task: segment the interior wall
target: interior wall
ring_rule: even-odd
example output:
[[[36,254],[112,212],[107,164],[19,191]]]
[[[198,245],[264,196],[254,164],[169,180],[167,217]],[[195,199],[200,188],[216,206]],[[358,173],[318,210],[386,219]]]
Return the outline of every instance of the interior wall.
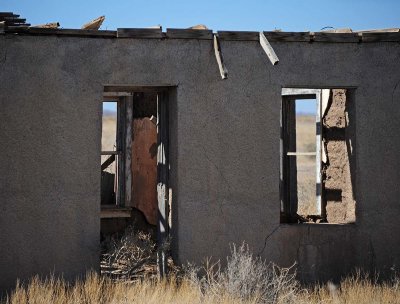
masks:
[[[206,255],[225,260],[231,242],[240,243],[245,240],[254,252],[283,266],[299,262],[299,277],[306,280],[338,278],[353,267],[378,270],[387,275],[392,267],[400,264],[400,236],[394,233],[400,212],[399,197],[400,164],[397,159],[400,148],[398,111],[400,68],[399,45],[395,43],[271,43],[281,62],[273,67],[258,42],[221,41],[221,48],[228,71],[228,79],[221,81],[211,40],[159,39],[113,39],[43,36],[2,35],[0,39],[0,119],[1,123],[0,184],[1,201],[0,230],[3,257],[0,261],[0,286],[11,286],[17,277],[27,278],[33,274],[54,271],[69,277],[84,273],[88,268],[98,269],[99,235],[101,104],[104,84],[160,85],[169,84],[177,86],[170,103],[172,214],[172,250],[178,262],[200,262]],[[313,88],[354,87],[356,104],[356,169],[357,221],[355,225],[280,225],[279,182],[279,124],[281,87],[308,87]]]
[[[354,101],[351,100],[350,90],[342,89],[332,89],[326,113],[322,120],[322,125],[323,143],[325,147],[326,155],[326,162],[323,166],[323,183],[324,187],[323,194],[323,198],[326,209],[327,219],[329,223],[353,223],[356,221],[355,214],[356,203],[353,188],[353,184],[352,175],[357,175],[354,171],[355,160],[354,157],[355,153],[353,144],[355,141],[353,129],[353,124],[356,120],[351,109],[354,105]]]

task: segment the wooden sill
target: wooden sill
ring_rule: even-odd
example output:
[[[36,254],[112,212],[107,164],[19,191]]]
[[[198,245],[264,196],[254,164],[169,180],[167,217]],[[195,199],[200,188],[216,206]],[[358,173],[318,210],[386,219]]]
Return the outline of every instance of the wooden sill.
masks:
[[[131,217],[131,208],[121,207],[114,205],[102,205],[101,207],[100,218],[127,218]]]

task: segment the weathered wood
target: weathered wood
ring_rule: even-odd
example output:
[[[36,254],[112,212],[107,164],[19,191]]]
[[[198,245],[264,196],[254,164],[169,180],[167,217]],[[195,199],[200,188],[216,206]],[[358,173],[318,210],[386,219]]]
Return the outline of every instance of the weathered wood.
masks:
[[[59,27],[60,26],[59,22],[50,22],[52,23],[41,24],[33,26],[31,27],[38,28],[50,28],[55,29]]]
[[[400,28],[385,28],[383,29],[376,29],[364,30],[354,31],[357,33],[379,33],[396,32],[400,32]]]
[[[281,211],[283,216],[287,222],[296,222],[295,217],[297,213],[298,202],[297,191],[297,173],[296,158],[288,156],[288,151],[296,151],[296,124],[295,103],[295,99],[291,96],[282,96],[281,113],[281,138],[280,168],[281,166],[280,183]]]
[[[291,96],[296,95],[296,99],[314,99],[316,98],[316,94],[319,94],[320,90],[318,89],[313,89],[295,88],[282,88],[282,96],[286,96],[290,95]],[[300,98],[305,95],[307,95],[306,98]]]
[[[273,42],[310,42],[311,39],[310,32],[290,32],[270,31],[265,31],[263,32],[268,41]]]
[[[86,30],[98,30],[101,26],[104,20],[105,20],[105,16],[101,16],[83,25],[81,29]]]
[[[124,151],[125,157],[125,206],[129,207],[133,206],[132,197],[132,140],[133,106],[133,95],[124,97],[125,109],[125,124],[126,128],[125,133],[125,153]]]
[[[153,114],[150,118],[150,121],[154,124],[156,125],[157,123],[157,119]]]
[[[120,153],[117,151],[101,151],[101,155],[117,155]]]
[[[168,28],[166,33],[166,37],[168,38],[177,39],[204,39],[211,40],[213,35],[211,30],[195,29],[174,29]]]
[[[268,40],[265,36],[263,32],[260,32],[259,34],[260,44],[267,55],[272,64],[272,65],[276,65],[279,63],[279,59],[276,54],[274,50],[270,44]]]
[[[316,152],[287,152],[287,156],[315,156],[316,154]]]
[[[131,212],[130,208],[127,208],[117,207],[114,205],[107,207],[104,205],[101,206],[100,218],[126,218],[131,217]]]
[[[124,162],[125,158],[125,143],[126,125],[125,123],[126,119],[125,115],[126,111],[126,105],[121,98],[117,103],[117,130],[116,145],[119,152],[117,160],[117,170],[116,174],[117,182],[116,181],[117,189],[116,196],[118,205],[124,207],[125,205],[125,166]]]
[[[157,128],[155,124],[151,122],[147,116],[143,118],[137,118],[133,119],[132,159],[133,159],[131,168],[132,172],[132,180],[133,206],[143,212],[148,222],[153,225],[157,225],[158,217],[158,203],[157,186],[158,182],[157,177]],[[144,99],[139,95],[135,95],[135,101],[140,102]],[[153,97],[157,97],[156,93]]]
[[[367,32],[365,33],[360,33],[362,41],[363,42],[400,42],[400,32],[388,32],[384,33],[378,32]]]
[[[153,39],[160,39],[164,37],[163,33],[161,28],[118,28],[117,31],[117,37],[120,38],[133,38],[142,39],[146,38]]]
[[[340,28],[336,29],[323,30],[320,32],[327,33],[353,33],[352,29],[350,28]]]
[[[11,17],[9,16],[14,17],[19,17],[20,15],[15,14],[11,12],[0,12],[0,17]]]
[[[12,23],[25,23],[26,21],[26,19],[24,18],[20,18],[12,16],[3,16],[5,17],[0,17],[0,19],[1,19],[7,22]]]
[[[208,30],[208,27],[203,24],[199,24],[194,26],[189,27],[189,29],[204,30]]]
[[[223,58],[222,54],[219,40],[217,35],[214,35],[214,49],[215,55],[219,69],[220,73],[222,79],[227,79],[228,75],[228,72],[224,64]]]
[[[218,38],[222,40],[242,41],[258,41],[259,39],[259,32],[247,31],[218,31]]]
[[[356,43],[360,41],[360,36],[356,33],[339,33],[319,32],[315,32],[314,35],[313,41],[318,42],[323,42],[352,43]]]
[[[89,37],[110,38],[117,38],[117,32],[115,31],[100,30],[96,31],[91,30],[73,29],[38,28],[32,27],[25,27],[19,26],[17,27],[8,27],[6,32],[15,33],[27,34],[34,35],[55,35],[64,36],[85,37]]]
[[[115,154],[112,155],[103,162],[105,163],[101,164],[101,171],[102,171],[109,167],[115,160]]]
[[[168,204],[169,174],[169,138],[168,129],[169,131],[168,122],[168,92],[163,92],[158,94],[157,111],[158,122],[157,127],[157,140],[158,144],[157,163],[157,177],[158,181],[157,186],[158,208],[157,235],[157,243],[158,247],[157,258],[158,270],[160,277],[164,277],[167,273],[167,260],[166,243],[168,239],[169,229],[168,224],[169,202]]]

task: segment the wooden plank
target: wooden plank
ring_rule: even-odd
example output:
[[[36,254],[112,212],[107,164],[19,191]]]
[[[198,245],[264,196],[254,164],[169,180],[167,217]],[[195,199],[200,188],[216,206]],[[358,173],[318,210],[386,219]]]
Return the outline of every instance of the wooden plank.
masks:
[[[389,32],[385,33],[375,32],[372,32],[368,33],[360,33],[362,41],[363,42],[400,42],[400,33],[398,32]]]
[[[101,151],[101,155],[117,155],[120,153],[117,151]]]
[[[117,103],[117,131],[116,142],[117,150],[121,152],[118,154],[117,163],[117,173],[116,171],[117,184],[116,182],[117,188],[116,194],[117,200],[117,205],[124,207],[125,205],[125,146],[126,124],[125,125],[126,119],[125,115],[126,111],[126,105],[121,98]]]
[[[204,39],[211,40],[212,38],[212,30],[192,29],[179,29],[167,28],[166,35],[167,38],[176,39]]]
[[[88,30],[98,30],[101,26],[104,20],[105,20],[105,16],[101,16],[83,25],[81,29]]]
[[[102,171],[109,167],[115,160],[115,156],[114,154],[112,155],[108,158],[106,160],[102,165],[101,163],[101,171]]]
[[[350,28],[340,28],[336,29],[323,30],[320,32],[331,33],[353,33],[352,29]]]
[[[169,136],[168,132],[169,128],[168,123],[168,92],[163,92],[158,94],[157,111],[158,122],[157,129],[157,142],[158,146],[157,159],[157,187],[158,209],[157,234],[157,244],[158,248],[157,257],[158,272],[160,277],[165,277],[168,271],[167,264],[167,254],[165,246],[168,239],[169,232],[168,221],[169,205],[168,201],[169,195],[168,196],[169,186]]]
[[[287,152],[287,156],[315,156],[316,154],[316,152]]]
[[[291,96],[300,95],[313,95],[312,99],[317,97],[314,96],[319,93],[321,91],[318,89],[314,89],[296,88],[282,88],[282,96],[286,96],[291,95]],[[310,99],[307,97],[302,99]]]
[[[117,207],[115,205],[112,207],[108,207],[108,208],[103,205],[102,207],[101,205],[100,218],[127,218],[131,217],[131,211],[129,208],[125,208]]]
[[[0,17],[11,17],[9,16],[14,17],[19,17],[20,15],[15,14],[11,12],[0,12]]]
[[[310,32],[289,32],[269,31],[265,31],[263,32],[268,41],[273,42],[310,42],[311,40]]]
[[[167,84],[153,85],[131,85],[119,84],[111,85],[108,84],[104,85],[104,92],[156,92],[160,92],[168,90],[168,87],[176,87],[176,85]]]
[[[164,37],[161,28],[118,28],[117,31],[117,37],[120,38],[133,38],[142,39],[146,38],[153,39],[159,39]]]
[[[218,38],[221,40],[242,41],[259,41],[259,32],[247,31],[218,31]]]
[[[319,32],[315,32],[314,35],[313,41],[318,42],[322,42],[353,43],[357,43],[361,40],[360,39],[359,35],[356,33],[339,33]]]
[[[315,210],[317,210],[317,215],[322,215],[322,188],[321,155],[322,132],[321,121],[321,116],[322,106],[321,104],[322,90],[318,90],[320,91],[316,96],[316,114],[315,118],[316,128],[316,159],[315,157],[316,165],[316,193]]]
[[[7,22],[14,23],[25,23],[26,21],[26,19],[24,18],[20,18],[12,16],[3,16],[5,17],[0,17],[3,20]]]
[[[220,73],[222,79],[227,79],[228,75],[228,72],[224,64],[223,58],[220,46],[220,43],[217,35],[214,35],[214,49],[215,55],[219,69]]]
[[[132,146],[131,152],[133,161],[131,167],[132,173],[132,191],[134,199],[132,206],[142,211],[149,223],[153,225],[157,225],[158,217],[158,200],[157,187],[158,183],[157,172],[157,149],[153,149],[157,146],[157,126],[147,117],[137,118],[133,119]],[[139,95],[135,95],[134,102],[143,102],[143,97]],[[157,94],[153,94],[153,98],[157,98]]]
[[[59,22],[50,22],[52,23],[41,24],[33,26],[31,27],[38,28],[58,28],[60,26]]]
[[[272,65],[276,65],[279,63],[279,59],[276,54],[274,50],[270,44],[268,40],[262,32],[259,33],[260,44],[267,55],[272,64]]]
[[[378,33],[395,32],[400,32],[400,28],[385,28],[383,29],[378,29],[364,30],[354,31],[357,33]]]
[[[132,164],[132,141],[133,107],[133,95],[124,97],[124,103],[126,104],[125,109],[125,168],[125,206],[129,207],[133,207],[132,196],[132,168],[131,170]]]
[[[23,27],[17,26],[19,27],[8,27],[6,32],[26,34],[37,35],[55,35],[64,36],[87,37],[111,38],[117,38],[117,31],[100,30],[96,31],[91,30],[73,29],[59,29],[49,28]]]
[[[203,24],[199,24],[189,27],[189,29],[204,30],[208,30],[208,27]]]

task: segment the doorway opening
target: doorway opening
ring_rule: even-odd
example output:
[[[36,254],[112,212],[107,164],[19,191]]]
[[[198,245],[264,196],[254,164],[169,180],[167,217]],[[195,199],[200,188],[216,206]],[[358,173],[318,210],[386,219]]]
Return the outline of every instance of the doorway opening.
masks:
[[[159,273],[165,272],[164,249],[169,233],[169,225],[168,218],[170,205],[169,200],[169,144],[168,109],[169,87],[105,86],[103,98],[101,177],[101,239],[116,238],[123,236],[127,228],[136,235],[147,234],[160,250]]]

